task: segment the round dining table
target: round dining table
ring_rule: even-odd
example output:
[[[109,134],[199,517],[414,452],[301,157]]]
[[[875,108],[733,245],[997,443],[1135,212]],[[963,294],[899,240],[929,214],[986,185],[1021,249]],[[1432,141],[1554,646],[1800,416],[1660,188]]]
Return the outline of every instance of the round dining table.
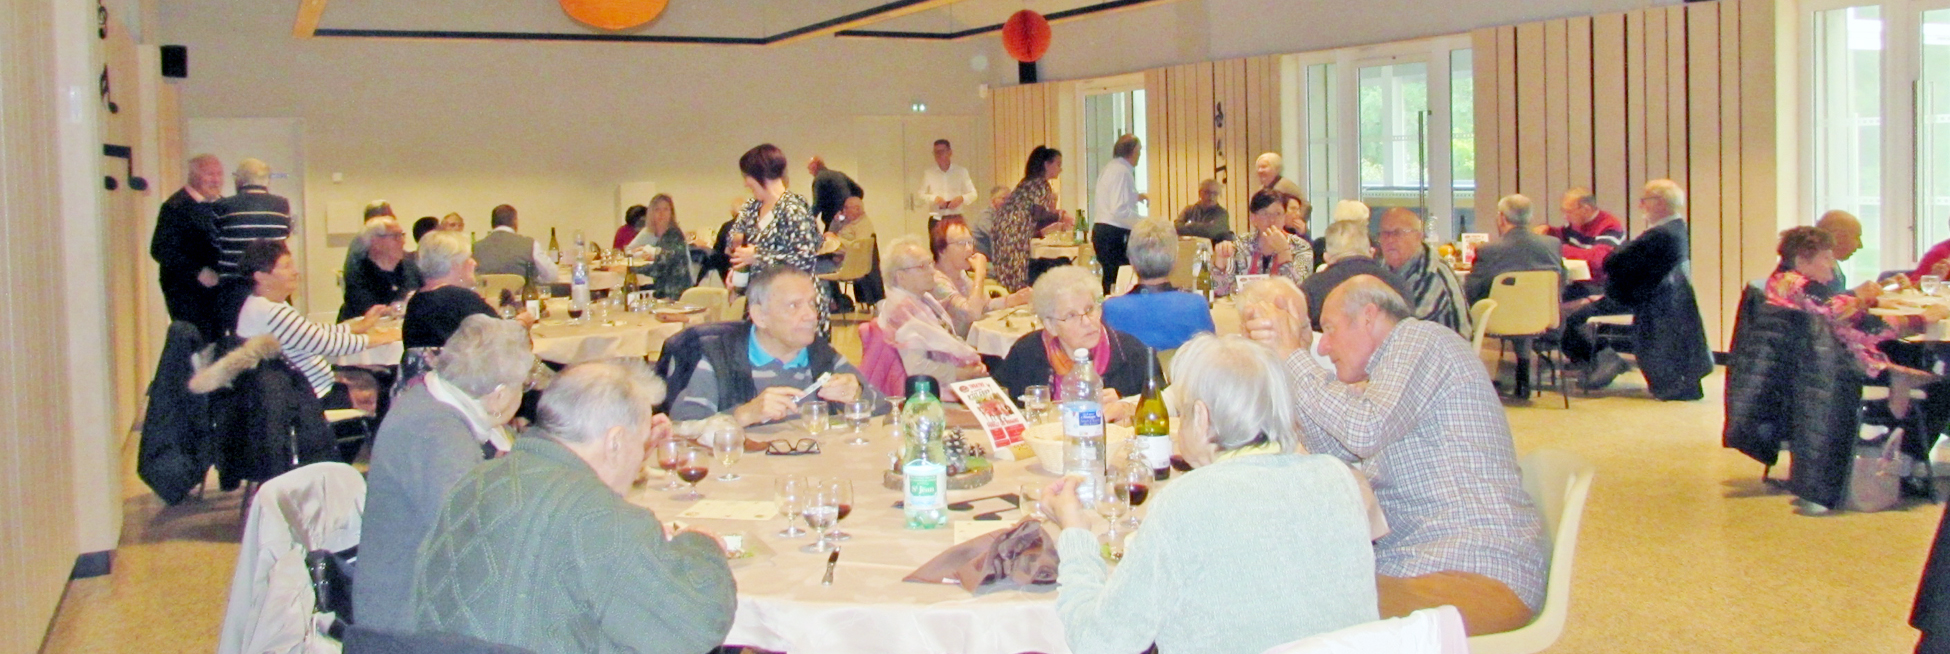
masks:
[[[880,417],[862,432],[871,444],[849,445],[850,431],[844,425],[821,434],[818,454],[777,455],[749,452],[728,469],[742,478],[726,482],[716,478],[726,469],[713,459],[711,473],[696,486],[706,501],[771,502],[776,478],[786,474],[851,480],[855,499],[850,515],[837,526],[851,537],[842,542],[830,585],[822,585],[829,554],[802,552],[814,536],[780,538],[785,519],[692,518],[681,515],[699,503],[675,499],[681,492],[660,490],[667,478],[650,463],[649,479],[631,490],[629,501],[652,510],[659,519],[740,536],[752,556],[730,561],[737,585],[737,610],[726,644],[799,654],[950,652],[974,654],[1060,653],[1069,652],[1055,606],[1055,586],[1041,587],[1043,591],[999,590],[973,594],[956,585],[909,582],[902,579],[956,543],[957,522],[964,535],[1011,526],[1022,517],[1013,500],[1019,483],[1047,484],[1056,477],[1029,461],[994,461],[994,480],[977,488],[948,492],[949,503],[973,502],[966,510],[950,510],[951,525],[933,530],[907,530],[902,511],[894,506],[903,496],[881,484],[897,442]],[[797,441],[810,435],[797,420],[747,431],[748,439]]]
[[[701,311],[675,315],[669,321],[659,318],[654,312],[595,311],[585,321],[572,323],[568,317],[568,298],[557,297],[547,300],[548,317],[537,322],[530,331],[534,351],[537,357],[550,362],[566,365],[613,358],[652,358],[660,356],[663,343],[684,328],[704,321],[709,312]],[[381,366],[398,365],[403,354],[402,344],[396,341],[334,359],[334,364],[342,366]]]
[[[1027,305],[993,311],[972,323],[965,340],[980,354],[1005,358],[1016,341],[1027,334],[1041,328],[1040,319],[1036,317]],[[1211,310],[1216,333],[1222,335],[1242,333],[1240,313],[1230,298],[1220,298],[1212,303]]]

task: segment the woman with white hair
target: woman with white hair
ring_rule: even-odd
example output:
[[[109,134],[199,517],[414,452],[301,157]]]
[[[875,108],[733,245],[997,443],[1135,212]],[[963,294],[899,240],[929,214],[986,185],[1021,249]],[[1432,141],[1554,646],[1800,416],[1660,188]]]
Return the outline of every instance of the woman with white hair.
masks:
[[[879,303],[874,320],[862,327],[862,371],[876,388],[887,395],[901,395],[907,375],[932,375],[944,386],[957,380],[985,376],[979,353],[954,334],[953,320],[947,308],[929,294],[935,287],[934,261],[928,247],[916,236],[903,236],[890,243],[885,254],[886,288],[887,297]]]
[[[1312,272],[1313,251],[1311,243],[1304,237],[1286,232],[1283,228],[1287,220],[1286,193],[1263,189],[1253,195],[1249,204],[1251,228],[1237,240],[1214,244],[1214,293],[1228,296],[1234,289],[1234,279],[1240,275],[1281,275],[1301,285]]]
[[[1168,279],[1178,259],[1178,238],[1174,227],[1161,216],[1140,221],[1133,229],[1127,243],[1127,257],[1140,282],[1130,293],[1106,300],[1103,305],[1104,322],[1111,327],[1135,336],[1147,346],[1160,350],[1173,350],[1197,333],[1215,331],[1209,307],[1200,295],[1174,288]]]
[[[410,616],[405,614],[416,552],[450,490],[468,472],[483,461],[509,451],[514,442],[505,429],[519,408],[526,379],[535,361],[526,332],[514,322],[469,315],[448,341],[432,372],[418,384],[401,393],[380,427],[372,449],[360,560],[361,578],[354,591],[361,625],[383,630],[403,630],[410,627]]]
[[[442,347],[467,316],[480,315],[499,318],[498,312],[475,291],[474,273],[476,266],[467,237],[457,232],[437,231],[427,235],[418,251],[417,259],[424,280],[420,289],[409,300],[403,324],[404,348]]]
[[[1331,223],[1325,231],[1323,254],[1324,267],[1304,282],[1300,287],[1305,291],[1313,331],[1320,331],[1320,310],[1326,296],[1343,282],[1359,275],[1371,275],[1381,279],[1407,297],[1407,283],[1376,258],[1368,234],[1367,221],[1344,220]]]
[[[1106,327],[1102,320],[1102,297],[1101,278],[1078,266],[1062,266],[1046,272],[1033,286],[1032,305],[1045,328],[1030,332],[1016,341],[994,377],[1013,397],[1023,395],[1028,385],[1057,385],[1073,368],[1077,351],[1087,351],[1091,364],[1103,382],[1106,419],[1118,420],[1133,414],[1134,404],[1118,400],[1139,395],[1153,369],[1145,345],[1132,335]]]
[[[405,248],[405,232],[394,217],[381,216],[369,219],[356,239],[353,249],[364,254],[349,262],[344,271],[344,299],[337,319],[344,321],[360,316],[373,306],[388,305],[403,298],[419,286],[420,280],[415,264],[407,259]]]
[[[1271,349],[1240,336],[1201,335],[1185,344],[1171,366],[1180,428],[1173,435],[1177,451],[1194,469],[1164,488],[1151,503],[1143,529],[1130,537],[1125,555],[1114,573],[1108,569],[1092,526],[1098,518],[1077,499],[1077,478],[1065,477],[1050,485],[1042,509],[1060,529],[1057,609],[1071,649],[1080,654],[1137,652],[1153,644],[1165,652],[1260,652],[1276,645],[1378,619],[1372,527],[1358,474],[1333,456],[1302,452],[1293,389],[1283,362]]]

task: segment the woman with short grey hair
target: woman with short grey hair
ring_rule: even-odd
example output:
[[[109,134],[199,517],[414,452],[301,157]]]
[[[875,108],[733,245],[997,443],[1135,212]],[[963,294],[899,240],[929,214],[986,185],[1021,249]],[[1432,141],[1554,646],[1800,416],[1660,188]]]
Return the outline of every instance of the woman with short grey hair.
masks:
[[[1325,266],[1301,285],[1306,295],[1311,327],[1316,332],[1321,331],[1320,314],[1322,304],[1327,295],[1345,281],[1359,275],[1370,275],[1382,280],[1406,296],[1407,283],[1376,258],[1368,234],[1367,220],[1343,220],[1331,223],[1325,231]]]
[[[879,303],[873,320],[861,330],[863,355],[861,368],[869,383],[886,395],[902,395],[906,376],[928,374],[944,385],[963,379],[986,376],[977,351],[956,335],[948,308],[929,294],[935,287],[934,260],[928,246],[918,236],[903,236],[886,245],[884,266],[887,297]]]
[[[1194,469],[1161,490],[1150,504],[1143,529],[1131,537],[1116,572],[1109,571],[1089,522],[1095,516],[1078,501],[1075,478],[1063,477],[1046,491],[1043,507],[1060,529],[1057,610],[1072,650],[1081,654],[1134,652],[1153,645],[1166,652],[1257,652],[1284,643],[1378,619],[1372,532],[1358,475],[1332,455],[1298,453],[1298,429],[1286,367],[1271,349],[1240,336],[1201,335],[1186,343],[1172,365],[1180,415],[1175,448]]]
[[[430,233],[422,240],[417,258],[424,280],[420,289],[409,301],[403,325],[404,348],[442,347],[464,320],[471,315],[500,316],[475,290],[474,270],[476,266],[467,237],[457,232],[438,231]]]
[[[1103,325],[1101,278],[1079,266],[1064,266],[1047,271],[1033,286],[1032,304],[1044,328],[1028,333],[1017,340],[993,377],[1013,396],[1021,396],[1029,385],[1056,385],[1073,369],[1078,352],[1085,352],[1103,383],[1106,420],[1116,420],[1131,415],[1135,406],[1122,398],[1136,399],[1155,367],[1143,342],[1131,335]]]
[[[430,528],[447,494],[463,475],[482,461],[508,451],[514,443],[504,428],[519,408],[528,373],[535,361],[526,331],[517,323],[479,315],[467,317],[449,340],[433,371],[399,395],[380,427],[372,448],[360,564],[362,573],[353,598],[361,610],[360,623],[382,629],[410,629],[410,616],[405,614],[417,548]]]
[[[1203,298],[1197,294],[1174,288],[1170,282],[1170,276],[1178,260],[1179,239],[1173,225],[1160,216],[1140,221],[1133,229],[1127,245],[1127,256],[1140,281],[1129,293],[1104,301],[1104,322],[1113,328],[1134,335],[1147,346],[1159,350],[1173,350],[1197,333],[1215,331],[1209,307]]]

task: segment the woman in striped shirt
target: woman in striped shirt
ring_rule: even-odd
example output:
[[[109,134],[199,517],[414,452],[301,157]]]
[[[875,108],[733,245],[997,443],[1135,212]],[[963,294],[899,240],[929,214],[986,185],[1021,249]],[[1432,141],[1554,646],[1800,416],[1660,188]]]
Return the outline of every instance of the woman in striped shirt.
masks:
[[[322,326],[305,318],[286,302],[299,286],[299,273],[284,241],[264,239],[247,244],[240,262],[240,270],[254,281],[253,293],[244,303],[239,313],[236,334],[243,339],[268,334],[277,339],[286,359],[307,378],[317,396],[324,399],[334,388],[334,372],[326,358],[353,354],[368,348],[399,340],[399,331],[373,329],[387,305],[374,305],[362,318],[331,326]]]

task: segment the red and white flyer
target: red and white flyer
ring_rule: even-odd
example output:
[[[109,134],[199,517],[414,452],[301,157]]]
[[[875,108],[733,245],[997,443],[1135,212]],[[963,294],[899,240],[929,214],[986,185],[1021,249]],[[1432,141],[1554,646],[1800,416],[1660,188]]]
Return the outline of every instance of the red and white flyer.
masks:
[[[991,377],[954,382],[949,386],[959,397],[964,406],[974,414],[987,435],[991,452],[999,460],[1021,460],[1033,456],[1033,452],[1023,435],[1027,428],[1027,422],[999,385]]]

